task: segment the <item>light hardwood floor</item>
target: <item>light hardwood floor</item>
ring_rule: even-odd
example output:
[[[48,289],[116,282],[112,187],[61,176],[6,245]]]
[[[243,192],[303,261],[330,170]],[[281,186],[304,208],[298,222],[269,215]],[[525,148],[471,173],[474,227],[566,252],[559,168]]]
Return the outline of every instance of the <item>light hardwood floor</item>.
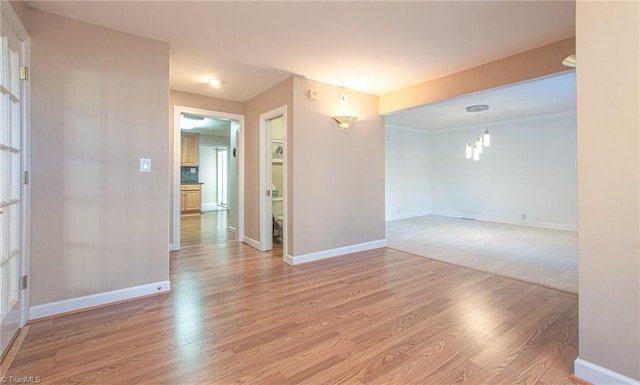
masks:
[[[235,240],[235,234],[227,230],[228,226],[228,220],[229,210],[212,211],[205,212],[200,215],[181,215],[181,248]]]
[[[274,253],[260,252],[236,241],[189,248],[170,255],[173,293],[31,324],[31,329],[7,374],[13,376],[40,376],[44,384],[434,384],[571,384],[572,363],[577,355],[577,296],[388,249],[377,250],[293,267],[284,264]]]

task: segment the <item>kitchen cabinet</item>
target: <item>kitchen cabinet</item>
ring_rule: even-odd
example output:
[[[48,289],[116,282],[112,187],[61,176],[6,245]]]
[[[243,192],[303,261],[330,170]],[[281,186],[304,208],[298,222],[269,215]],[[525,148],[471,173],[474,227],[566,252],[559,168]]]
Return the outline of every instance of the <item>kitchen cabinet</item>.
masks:
[[[181,214],[201,214],[201,205],[202,199],[201,188],[201,184],[181,184]]]
[[[199,146],[199,134],[195,133],[181,133],[181,166],[190,167],[197,167],[199,164],[199,156],[198,152]]]

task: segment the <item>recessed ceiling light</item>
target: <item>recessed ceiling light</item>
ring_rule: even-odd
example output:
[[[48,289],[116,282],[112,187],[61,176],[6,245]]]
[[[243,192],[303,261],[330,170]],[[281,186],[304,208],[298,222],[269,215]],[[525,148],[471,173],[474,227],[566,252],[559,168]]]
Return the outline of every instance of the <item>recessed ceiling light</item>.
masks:
[[[212,78],[208,80],[208,82],[212,87],[217,88],[218,88],[225,84],[225,81],[216,78]]]

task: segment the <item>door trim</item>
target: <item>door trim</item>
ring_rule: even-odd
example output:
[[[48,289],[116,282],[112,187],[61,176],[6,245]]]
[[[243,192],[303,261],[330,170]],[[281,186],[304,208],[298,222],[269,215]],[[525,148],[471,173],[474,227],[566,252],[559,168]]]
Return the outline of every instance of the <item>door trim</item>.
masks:
[[[23,256],[22,257],[21,276],[29,276],[30,258],[30,251],[29,247],[30,239],[30,217],[31,181],[29,180],[27,184],[22,183],[22,215],[21,244]],[[30,79],[22,80],[24,83],[23,93],[21,102],[22,106],[22,120],[23,124],[21,149],[23,166],[22,171],[31,174],[30,169],[30,149],[31,137],[30,114]],[[30,289],[30,285],[25,289],[21,289],[22,303],[22,314],[20,327],[24,327],[29,319],[29,295]],[[24,57],[23,58],[26,68],[30,68],[30,37],[23,42]]]
[[[22,254],[19,277],[29,275],[30,259],[29,245],[30,237],[30,183],[21,185],[21,236],[20,245]],[[21,133],[21,152],[22,172],[30,171],[30,138],[31,134],[30,117],[30,79],[20,81],[23,87],[21,91],[21,118],[22,122]],[[0,11],[1,16],[5,19],[16,34],[22,43],[22,51],[23,65],[28,68],[30,67],[30,37],[27,31],[19,17],[11,5],[7,2],[3,2]],[[22,307],[19,325],[21,329],[29,321],[29,288],[25,289],[19,289],[19,295]]]
[[[31,136],[31,79],[21,80],[20,117],[21,122],[20,133],[20,152],[21,172],[30,171],[30,165],[31,154],[30,150]],[[29,251],[30,233],[30,220],[31,184],[22,183],[20,187],[20,252],[21,256],[18,268],[20,280],[25,275],[29,275],[30,257]],[[30,56],[31,48],[31,39],[19,16],[8,2],[3,1],[0,5],[0,17],[7,22],[20,41],[22,61],[22,65],[29,68],[31,64]],[[19,288],[17,293],[20,300],[20,319],[17,324],[19,328],[16,336],[20,334],[22,329],[29,320],[29,287],[25,289]]]
[[[267,135],[268,121],[275,118],[282,116],[283,120],[283,184],[282,189],[283,203],[283,234],[282,238],[283,248],[283,261],[288,252],[288,187],[288,174],[287,170],[288,162],[288,150],[287,129],[288,125],[287,116],[287,106],[285,105],[260,115],[260,128],[259,132],[260,154],[260,174],[259,178],[260,194],[260,250],[265,251],[269,249],[270,242],[268,238],[269,232],[269,226],[272,226],[272,218],[268,215],[270,199],[267,199],[266,190],[272,187],[267,185],[267,167],[271,167],[271,143],[268,142],[271,135]]]
[[[180,118],[181,113],[191,114],[217,118],[223,118],[238,121],[238,140],[236,145],[238,157],[237,156],[238,176],[238,204],[236,237],[236,241],[241,242],[244,236],[244,116],[238,114],[194,108],[183,106],[175,105],[173,112],[173,176],[172,187],[173,207],[171,208],[173,225],[170,230],[172,243],[170,245],[170,250],[175,251],[180,250],[180,168],[181,155]]]

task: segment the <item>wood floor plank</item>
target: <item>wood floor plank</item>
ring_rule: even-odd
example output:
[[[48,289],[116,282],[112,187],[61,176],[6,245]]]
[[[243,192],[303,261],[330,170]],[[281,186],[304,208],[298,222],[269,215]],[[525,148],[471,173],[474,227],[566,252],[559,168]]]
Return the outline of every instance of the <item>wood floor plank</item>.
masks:
[[[31,328],[6,375],[17,376],[40,376],[43,384],[155,384],[201,383],[217,385],[238,384],[369,384],[425,385],[511,383],[534,384],[570,384],[571,366],[577,354],[577,296],[388,249],[381,249],[293,267],[281,262],[281,248],[265,253],[236,242],[220,242],[191,247],[170,255],[172,293],[35,323]]]

